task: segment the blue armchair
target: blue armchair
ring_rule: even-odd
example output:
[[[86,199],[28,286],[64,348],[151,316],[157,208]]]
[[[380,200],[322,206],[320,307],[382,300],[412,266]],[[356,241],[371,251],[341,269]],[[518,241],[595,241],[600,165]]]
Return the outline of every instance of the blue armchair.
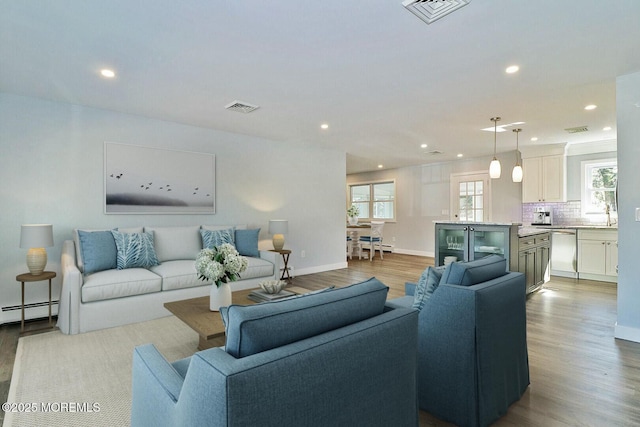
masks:
[[[443,279],[424,305],[419,314],[418,361],[418,393],[419,407],[437,417],[461,426],[487,426],[506,413],[510,405],[521,397],[529,385],[529,373],[526,334],[526,290],[524,274],[506,271],[506,262],[496,276],[496,265],[484,259],[467,263],[455,263],[451,266],[462,274],[443,274]],[[405,286],[405,297],[392,300],[386,304],[396,307],[412,307],[416,284],[408,283]],[[463,285],[446,283],[449,280]]]

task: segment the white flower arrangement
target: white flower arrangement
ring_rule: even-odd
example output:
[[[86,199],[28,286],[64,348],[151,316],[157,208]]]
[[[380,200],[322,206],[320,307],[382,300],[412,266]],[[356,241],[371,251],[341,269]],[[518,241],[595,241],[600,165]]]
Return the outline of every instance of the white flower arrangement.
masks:
[[[347,213],[348,217],[357,217],[359,214],[359,209],[356,205],[352,205],[350,206],[352,207],[348,208]]]
[[[219,287],[224,283],[238,280],[240,277],[240,273],[246,270],[248,263],[247,259],[239,254],[233,245],[225,243],[211,249],[207,248],[200,251],[195,260],[195,268],[201,280],[211,280]]]

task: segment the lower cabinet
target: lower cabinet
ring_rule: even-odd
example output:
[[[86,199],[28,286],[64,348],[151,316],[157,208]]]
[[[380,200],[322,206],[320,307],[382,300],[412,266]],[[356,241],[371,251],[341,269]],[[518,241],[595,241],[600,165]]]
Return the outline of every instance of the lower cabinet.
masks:
[[[518,255],[518,271],[524,273],[526,277],[526,283],[527,293],[533,292],[541,287],[545,282],[549,280],[550,268],[550,233],[543,233],[519,238]]]
[[[617,281],[618,252],[617,237],[617,230],[578,230],[578,273],[580,278],[613,282]]]

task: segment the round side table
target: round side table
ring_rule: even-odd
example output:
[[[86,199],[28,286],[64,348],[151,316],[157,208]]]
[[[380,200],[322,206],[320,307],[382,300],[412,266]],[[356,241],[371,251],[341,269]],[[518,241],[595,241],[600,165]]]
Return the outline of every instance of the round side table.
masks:
[[[51,295],[52,291],[52,279],[56,277],[56,273],[51,271],[45,271],[38,275],[34,275],[30,273],[24,273],[16,276],[16,280],[21,282],[22,303],[21,304],[21,333],[24,332],[25,308],[25,291],[24,293],[25,286],[25,282],[34,282],[48,280],[49,282],[49,298],[48,302],[49,308],[49,327],[51,327],[52,319],[51,309],[52,303]]]

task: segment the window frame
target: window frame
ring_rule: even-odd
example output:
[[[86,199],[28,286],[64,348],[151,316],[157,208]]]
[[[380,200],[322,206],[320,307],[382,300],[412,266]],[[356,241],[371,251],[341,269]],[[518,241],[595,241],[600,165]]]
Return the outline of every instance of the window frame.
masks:
[[[352,187],[358,187],[369,186],[369,198],[368,202],[369,216],[362,216],[362,211],[358,217],[359,220],[371,221],[382,220],[386,222],[396,222],[397,212],[397,188],[395,179],[385,179],[373,181],[355,182],[347,184],[347,203],[346,210],[353,204],[364,203],[366,202],[354,202],[352,195]],[[376,202],[374,189],[376,185],[380,185],[381,184],[393,184],[393,201],[382,201],[385,202],[392,203],[393,217],[374,217],[374,207]]]
[[[614,197],[617,190],[617,184],[615,189],[601,188],[591,188],[590,185],[591,181],[587,175],[595,168],[615,167],[617,169],[617,158],[606,158],[604,159],[600,159],[586,160],[581,162],[581,213],[583,217],[589,217],[593,218],[605,215],[605,211],[594,209],[594,205],[590,202],[592,193],[598,191],[610,191],[614,193]],[[610,211],[610,218],[617,218],[617,207],[615,204]],[[616,183],[617,181],[617,171],[616,173]]]

